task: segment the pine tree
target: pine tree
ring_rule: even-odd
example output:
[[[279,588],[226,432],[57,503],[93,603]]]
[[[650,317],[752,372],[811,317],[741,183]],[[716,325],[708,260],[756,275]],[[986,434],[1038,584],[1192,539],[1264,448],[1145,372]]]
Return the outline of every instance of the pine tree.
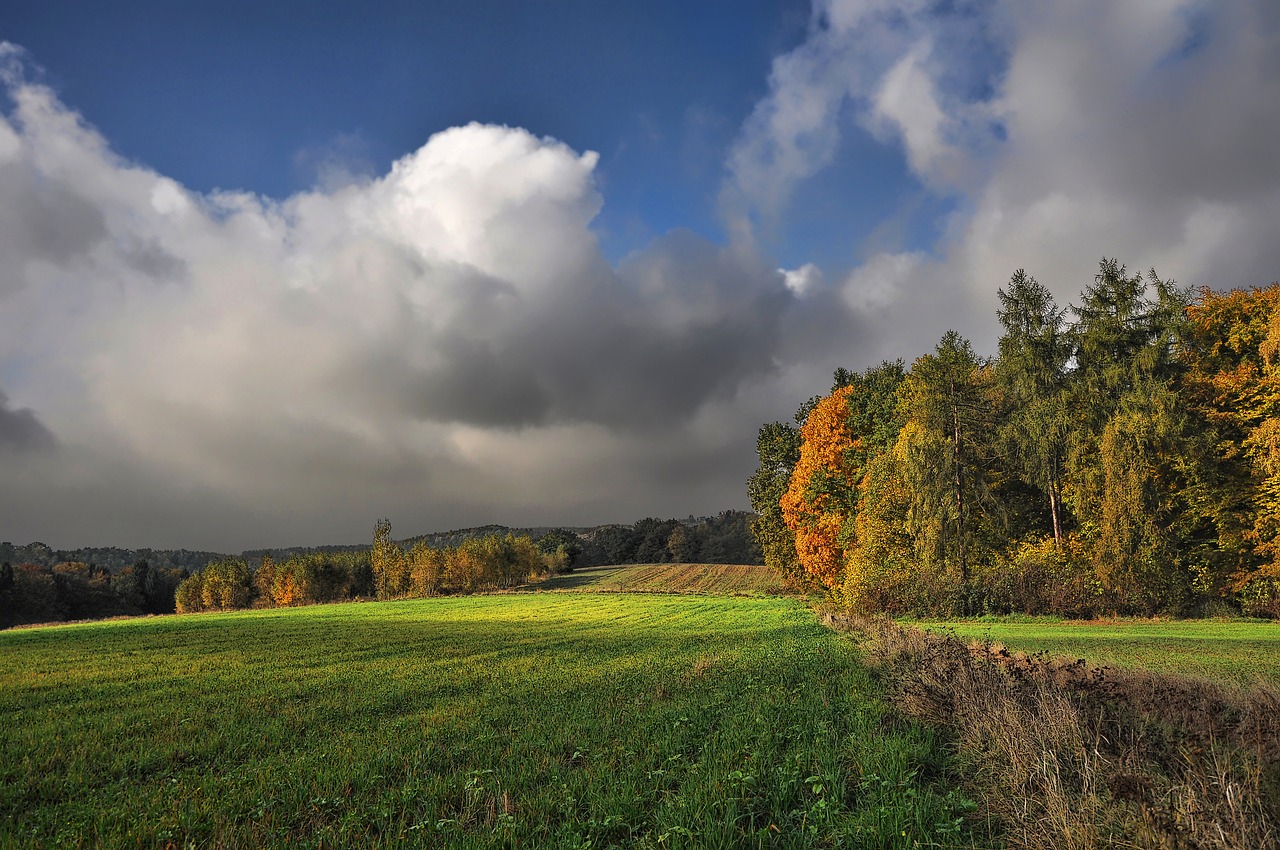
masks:
[[[911,498],[910,518],[923,562],[942,568],[954,566],[965,597],[961,608],[969,610],[970,560],[975,534],[975,511],[990,501],[989,459],[985,443],[993,428],[993,407],[984,363],[975,355],[969,342],[953,331],[946,332],[933,354],[920,357],[913,365],[900,390],[899,401],[905,422],[899,438],[898,448]]]
[[[1065,310],[1057,307],[1050,292],[1020,268],[1011,278],[1008,289],[998,290],[1001,307],[997,314],[1004,331],[999,343],[999,357],[995,365],[995,374],[1009,411],[1001,427],[1000,437],[1007,456],[1023,481],[1040,490],[1047,501],[1055,547],[1062,551],[1064,522],[1062,502],[1062,479],[1068,439],[1067,388],[1066,367],[1072,351],[1064,327]]]

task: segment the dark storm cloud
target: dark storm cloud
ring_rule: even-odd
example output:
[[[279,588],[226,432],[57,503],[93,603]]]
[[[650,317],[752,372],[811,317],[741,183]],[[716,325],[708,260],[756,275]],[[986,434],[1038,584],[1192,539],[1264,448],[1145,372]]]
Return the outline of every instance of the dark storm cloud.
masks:
[[[0,452],[27,452],[46,451],[55,447],[56,440],[53,434],[41,423],[32,410],[24,408],[14,409],[10,404],[6,394],[0,390]]]

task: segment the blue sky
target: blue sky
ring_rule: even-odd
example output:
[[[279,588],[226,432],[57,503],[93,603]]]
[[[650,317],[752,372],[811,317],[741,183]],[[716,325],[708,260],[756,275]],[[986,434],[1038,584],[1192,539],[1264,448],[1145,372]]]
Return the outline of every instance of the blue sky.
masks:
[[[810,13],[806,2],[513,3],[508,0],[454,0],[428,3],[244,2],[19,3],[5,36],[26,48],[54,87],[123,154],[199,190],[243,189],[281,198],[314,185],[319,165],[336,157],[354,168],[378,174],[440,130],[474,121],[515,126],[602,154],[597,176],[607,200],[596,226],[615,260],[654,235],[683,226],[723,239],[716,203],[726,153],[743,121],[765,92],[771,59],[803,41]],[[840,181],[865,180],[869,192],[830,191],[818,182],[806,194],[806,204],[824,213],[778,235],[775,247],[781,261],[795,262],[820,243],[813,233],[832,220],[878,218],[912,182],[897,151],[866,143]]]
[[[950,328],[994,353],[996,290],[1022,267],[1070,304],[1106,255],[1195,287],[1266,285],[1280,269],[1280,162],[1273,145],[1280,128],[1280,7],[1269,0],[1042,0],[786,0],[759,2],[110,3],[17,0],[0,11],[0,480],[0,539],[72,545],[189,546],[224,550],[365,539],[380,515],[404,534],[485,523],[582,525],[744,508],[757,428],[827,388],[832,371],[923,354]]]

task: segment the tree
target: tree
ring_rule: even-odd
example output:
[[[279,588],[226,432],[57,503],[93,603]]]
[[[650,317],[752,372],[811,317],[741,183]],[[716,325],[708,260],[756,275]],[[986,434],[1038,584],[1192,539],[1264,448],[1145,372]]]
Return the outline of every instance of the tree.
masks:
[[[787,491],[780,500],[782,518],[794,535],[797,559],[807,575],[831,590],[843,584],[844,554],[840,537],[842,528],[851,513],[855,476],[847,453],[854,447],[847,420],[847,401],[854,388],[845,385],[819,401],[810,411],[800,431],[801,442],[798,459],[792,473]]]
[[[413,595],[427,597],[437,595],[440,591],[444,576],[445,560],[442,552],[428,545],[425,541],[419,540],[410,551],[409,558],[412,591]]]
[[[402,548],[391,539],[391,523],[387,518],[377,520],[375,527],[372,546],[372,567],[378,596],[383,599],[399,597],[408,593],[411,585],[411,575],[408,561]]]
[[[264,607],[275,607],[278,603],[276,597],[277,571],[275,562],[269,553],[264,553],[261,558],[260,565],[254,573],[253,585],[258,604]]]
[[[10,624],[14,621],[18,602],[17,595],[15,573],[12,564],[8,561],[4,561],[0,566],[0,626]]]
[[[176,610],[179,614],[200,612],[205,609],[202,573],[196,573],[182,581],[176,589],[175,598]]]
[[[580,557],[582,553],[582,547],[577,535],[573,532],[559,527],[550,531],[537,538],[536,543],[540,551],[548,557],[553,557],[558,561],[558,570],[568,572],[578,566]]]
[[[1184,533],[1182,493],[1197,454],[1176,385],[1184,366],[1177,355],[1187,333],[1185,316],[1190,294],[1154,274],[1129,276],[1125,267],[1114,260],[1103,259],[1093,285],[1084,290],[1073,333],[1075,369],[1071,377],[1071,402],[1076,415],[1070,440],[1064,495],[1092,546],[1096,573],[1120,607],[1177,608],[1185,604],[1190,582],[1182,566],[1180,535]]]
[[[984,442],[994,426],[988,373],[968,342],[953,331],[947,331],[932,354],[918,358],[900,389],[899,401],[905,422],[899,437],[899,452],[912,503],[910,517],[925,563],[956,567],[961,586],[968,592],[970,557],[974,536],[973,513],[980,503],[989,503],[990,483]]]
[[[1063,549],[1062,481],[1068,438],[1067,391],[1067,364],[1072,352],[1064,326],[1065,310],[1057,307],[1050,292],[1022,269],[1015,271],[1007,289],[998,290],[1001,307],[997,314],[1004,331],[999,343],[999,356],[994,368],[997,384],[1004,394],[1008,411],[1000,430],[1001,442],[1016,471],[1024,482],[1039,489],[1047,500],[1053,537],[1058,551]]]
[[[234,558],[216,561],[209,564],[200,573],[200,586],[202,597],[202,606],[200,610],[229,610],[247,607],[251,596],[251,574],[244,559]]]
[[[787,586],[797,589],[803,588],[809,580],[796,554],[796,543],[794,533],[785,520],[780,502],[787,492],[795,465],[799,461],[801,438],[799,429],[787,423],[775,422],[760,427],[757,437],[758,468],[747,483],[750,504],[757,517],[751,521],[751,531],[762,550],[765,565],[781,577]]]
[[[1242,590],[1252,582],[1280,580],[1280,355],[1280,283],[1268,287],[1217,294],[1205,287],[1188,310],[1188,345],[1182,350],[1188,367],[1181,384],[1193,410],[1203,418],[1212,448],[1212,471],[1195,481],[1189,498],[1194,510],[1212,525],[1222,568],[1206,582],[1210,591]]]

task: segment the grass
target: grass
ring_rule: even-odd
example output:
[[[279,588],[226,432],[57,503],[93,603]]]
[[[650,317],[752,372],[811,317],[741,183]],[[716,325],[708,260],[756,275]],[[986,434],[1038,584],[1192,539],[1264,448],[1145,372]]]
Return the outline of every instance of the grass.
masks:
[[[1096,666],[1107,665],[1209,679],[1241,685],[1280,681],[1280,624],[1272,621],[1227,620],[1136,620],[1088,621],[1018,620],[1000,621],[972,620],[968,621],[924,622],[917,624],[930,630],[950,632],[963,639],[997,642],[1013,650],[1081,658]]]
[[[789,599],[607,594],[515,594],[130,620],[0,632],[0,847],[602,847],[674,848],[847,846],[885,848],[971,846],[970,805],[952,786],[945,747],[927,728],[890,719],[851,639],[825,630],[808,611]]]
[[[782,581],[772,570],[758,565],[688,564],[641,564],[636,565],[594,567],[577,570],[571,574],[555,577],[538,585],[538,589],[607,592],[649,592],[732,596],[743,595],[777,595],[783,593]]]

